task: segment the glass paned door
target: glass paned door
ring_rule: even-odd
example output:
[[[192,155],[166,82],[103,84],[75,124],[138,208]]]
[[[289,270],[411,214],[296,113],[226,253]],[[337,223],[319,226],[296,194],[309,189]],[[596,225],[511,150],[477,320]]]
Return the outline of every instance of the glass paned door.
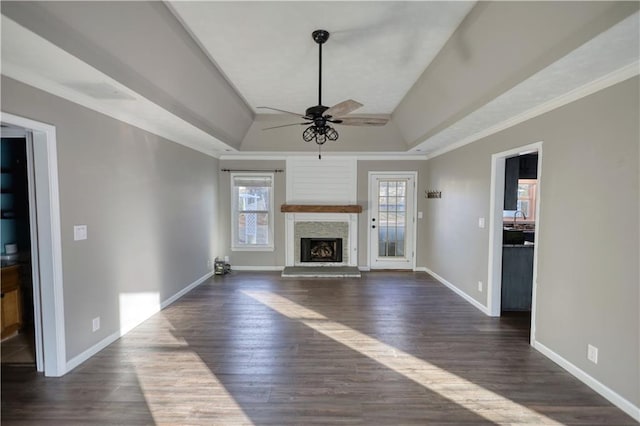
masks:
[[[379,188],[378,207],[379,215],[377,231],[378,247],[379,256],[388,257],[402,257],[406,251],[405,243],[406,207],[406,195],[407,183],[405,180],[379,181]]]
[[[413,198],[414,190],[415,174],[381,173],[377,174],[371,173],[370,178],[370,204],[371,210],[370,225],[370,267],[374,269],[413,269],[413,244],[414,202]]]

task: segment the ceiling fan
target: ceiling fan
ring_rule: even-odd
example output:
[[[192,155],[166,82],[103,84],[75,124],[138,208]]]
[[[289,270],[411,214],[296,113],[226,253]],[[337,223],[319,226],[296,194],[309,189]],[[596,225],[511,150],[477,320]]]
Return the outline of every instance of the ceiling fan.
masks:
[[[309,126],[303,132],[302,136],[305,142],[315,141],[319,148],[328,140],[334,141],[338,139],[339,134],[330,124],[348,125],[355,126],[381,126],[387,123],[388,119],[382,118],[346,116],[350,113],[363,106],[363,104],[350,99],[339,103],[331,107],[322,105],[322,46],[329,38],[329,31],[319,29],[312,32],[312,37],[319,47],[319,71],[318,94],[318,105],[307,108],[304,114],[296,113],[276,108],[261,106],[256,108],[268,109],[288,114],[297,116],[306,121],[299,123],[295,123],[265,128],[262,130],[267,130],[290,126],[301,125]],[[318,158],[321,158],[320,150]]]

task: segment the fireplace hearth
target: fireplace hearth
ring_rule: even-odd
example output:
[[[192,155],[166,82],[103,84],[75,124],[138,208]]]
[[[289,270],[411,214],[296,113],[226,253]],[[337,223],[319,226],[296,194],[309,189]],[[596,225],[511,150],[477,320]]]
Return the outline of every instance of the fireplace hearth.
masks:
[[[342,243],[342,238],[300,238],[300,262],[334,262],[338,263],[342,262],[342,256],[343,252]]]

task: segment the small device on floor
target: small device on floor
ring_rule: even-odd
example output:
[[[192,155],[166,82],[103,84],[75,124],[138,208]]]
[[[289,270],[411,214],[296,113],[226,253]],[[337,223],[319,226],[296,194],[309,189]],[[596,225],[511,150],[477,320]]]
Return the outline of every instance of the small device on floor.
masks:
[[[214,261],[214,274],[217,275],[223,275],[228,273],[231,271],[231,267],[229,263],[227,263],[222,259],[216,257]]]

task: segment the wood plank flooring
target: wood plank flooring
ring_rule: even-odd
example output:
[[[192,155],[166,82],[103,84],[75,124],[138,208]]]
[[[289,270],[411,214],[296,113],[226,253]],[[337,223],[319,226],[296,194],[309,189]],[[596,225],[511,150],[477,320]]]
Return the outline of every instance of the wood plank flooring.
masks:
[[[73,425],[113,424],[232,425],[417,425],[440,424],[567,424],[618,425],[637,424],[632,419],[528,345],[528,322],[519,317],[488,318],[425,273],[395,272],[364,272],[361,279],[335,279],[281,278],[279,272],[235,272],[225,276],[216,276],[140,326],[62,378],[46,378],[26,368],[2,366],[2,424]]]

